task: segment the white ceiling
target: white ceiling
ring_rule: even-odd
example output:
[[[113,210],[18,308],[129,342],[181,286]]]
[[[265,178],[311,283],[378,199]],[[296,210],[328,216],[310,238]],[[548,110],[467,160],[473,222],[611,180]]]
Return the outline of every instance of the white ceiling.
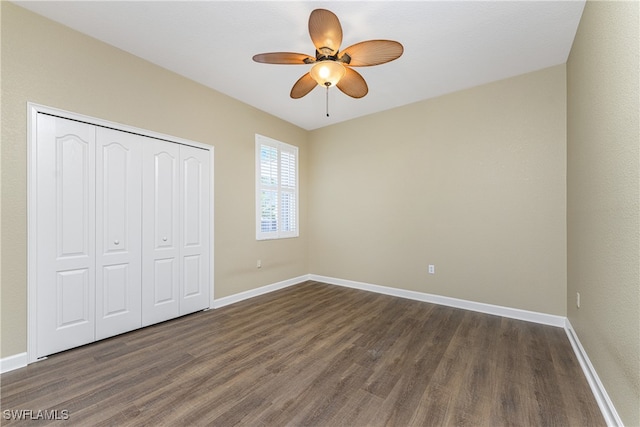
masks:
[[[263,1],[141,1],[15,1],[19,5],[200,83],[308,130],[566,62],[584,6],[584,0],[574,1]],[[253,54],[277,51],[299,52],[315,56],[307,26],[309,13],[316,8],[327,8],[340,18],[344,34],[342,48],[368,39],[389,39],[401,42],[405,48],[403,56],[395,61],[377,66],[356,68],[368,82],[369,94],[361,99],[352,99],[332,87],[329,98],[330,118],[325,116],[325,89],[317,88],[304,98],[296,100],[289,98],[290,87],[311,67],[261,64],[252,61]]]

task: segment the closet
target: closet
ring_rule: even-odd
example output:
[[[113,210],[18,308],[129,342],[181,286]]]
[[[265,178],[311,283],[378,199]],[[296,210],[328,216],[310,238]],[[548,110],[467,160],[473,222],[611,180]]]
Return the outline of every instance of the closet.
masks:
[[[38,112],[35,116],[35,138],[31,150],[31,206],[30,242],[34,256],[30,288],[36,295],[30,301],[31,318],[35,324],[35,358],[41,357],[210,307],[211,285],[211,155],[208,149]]]

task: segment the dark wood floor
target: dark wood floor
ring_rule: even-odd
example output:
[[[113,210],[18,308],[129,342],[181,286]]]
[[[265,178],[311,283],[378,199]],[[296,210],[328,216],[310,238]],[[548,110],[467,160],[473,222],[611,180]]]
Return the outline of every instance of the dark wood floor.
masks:
[[[62,425],[98,426],[102,425],[329,426],[464,426],[601,426],[604,422],[563,329],[318,283],[309,282],[216,310],[198,313],[66,352],[1,376],[2,424],[19,424],[5,419],[6,410],[47,410],[68,411],[69,420],[57,422]],[[32,425],[45,425],[44,421],[32,421]]]

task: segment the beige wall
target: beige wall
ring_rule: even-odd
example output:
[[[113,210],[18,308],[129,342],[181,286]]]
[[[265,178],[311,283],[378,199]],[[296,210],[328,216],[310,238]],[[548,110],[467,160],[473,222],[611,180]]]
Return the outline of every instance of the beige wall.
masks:
[[[1,252],[2,244],[2,175],[1,171],[2,157],[1,143],[2,127],[2,122],[1,118],[3,117],[2,111],[1,92],[0,90],[0,333],[2,333],[2,294],[1,290],[2,278],[2,250]],[[1,76],[2,62],[1,48],[2,44],[2,32],[0,27],[0,85],[1,87],[2,74]],[[3,357],[2,350],[1,335],[0,338],[0,358]],[[0,24],[2,21],[2,8],[0,5]]]
[[[26,351],[26,101],[30,101],[215,145],[215,294],[218,298],[308,273],[360,281],[558,315],[567,314],[627,425],[639,425],[640,281],[638,230],[638,3],[588,3],[569,63],[310,132],[305,131],[149,63],[42,18],[7,2],[1,2],[2,149],[0,153],[2,273],[0,358]],[[301,238],[257,243],[254,232],[254,133],[260,133],[301,147]],[[582,292],[582,309],[575,310],[575,291]],[[427,264],[436,264],[436,275],[427,275]],[[255,269],[256,259],[262,259],[263,269]],[[634,46],[623,41],[635,35]]]
[[[217,298],[304,274],[309,272],[564,316],[566,292],[564,163],[565,159],[565,68],[560,66],[431,100],[309,133],[209,89],[3,1],[2,6],[2,256],[2,357],[26,351],[26,101],[30,101],[215,145],[215,281]],[[256,243],[254,233],[254,136],[255,132],[301,146],[301,239]],[[426,275],[427,264],[436,264],[436,275]],[[255,269],[256,259],[262,259],[263,269]],[[308,209],[314,232],[306,221]]]
[[[551,68],[425,101],[313,131],[310,140],[310,198],[309,202],[310,270],[316,274],[564,316],[566,312],[566,110],[565,65]],[[435,264],[436,275],[427,274],[428,264]]]
[[[26,105],[29,101],[196,141],[215,146],[215,297],[219,298],[308,273],[306,212],[308,151],[306,131],[163,69],[6,2],[1,2],[2,12],[2,134],[2,219],[1,358],[26,351],[27,325],[27,228],[26,213],[27,195],[26,168],[27,162]],[[300,147],[301,178],[301,238],[256,242],[254,211],[254,136],[256,132]],[[263,267],[256,270],[256,259],[261,259]]]
[[[640,426],[640,192],[639,55],[640,49],[639,2],[587,2],[567,65],[568,115],[568,168],[567,172],[568,272],[567,307],[568,317],[625,425]],[[576,307],[576,292],[581,293],[581,308]]]

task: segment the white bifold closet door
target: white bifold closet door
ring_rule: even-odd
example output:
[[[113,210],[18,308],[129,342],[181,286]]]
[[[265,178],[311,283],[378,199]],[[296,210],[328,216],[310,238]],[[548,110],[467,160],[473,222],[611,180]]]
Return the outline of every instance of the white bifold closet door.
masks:
[[[203,149],[39,113],[36,120],[35,169],[35,214],[36,356],[37,358],[210,307],[210,231],[211,223],[210,200],[210,151]]]
[[[96,155],[96,339],[102,339],[141,327],[141,196],[142,136],[101,127],[96,127],[97,136]]]
[[[37,346],[36,353],[39,357],[95,341],[95,127],[90,125],[39,114],[37,120],[37,145],[35,159],[37,202],[36,225],[37,288],[36,303]]]
[[[202,149],[155,140],[155,144],[145,144],[143,156],[143,255],[142,324],[148,325],[207,308],[209,304],[209,243],[210,223],[209,204],[210,180],[209,153]]]
[[[210,249],[209,237],[211,224],[210,219],[210,163],[209,152],[198,148],[181,145],[180,150],[180,212],[181,223],[180,242],[180,272],[181,276],[180,299],[180,315],[192,313],[209,307],[210,294]]]

